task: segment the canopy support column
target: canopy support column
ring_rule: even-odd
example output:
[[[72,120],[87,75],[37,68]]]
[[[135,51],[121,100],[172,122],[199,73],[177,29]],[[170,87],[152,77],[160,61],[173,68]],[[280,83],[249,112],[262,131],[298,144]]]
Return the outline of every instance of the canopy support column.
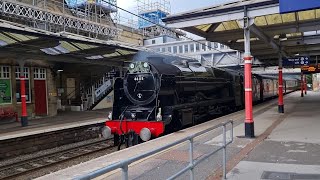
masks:
[[[279,71],[278,88],[278,112],[280,113],[284,113],[284,108],[283,91],[283,71],[282,56],[280,52],[279,55]]]
[[[303,93],[304,87],[304,80],[303,75],[304,77],[303,72],[301,72],[301,97],[304,97],[304,91]]]
[[[28,120],[27,109],[26,100],[26,96],[25,92],[26,92],[25,82],[25,78],[24,65],[25,64],[24,60],[20,60],[18,61],[20,69],[20,74],[19,78],[20,82],[20,89],[21,107],[21,126],[24,127],[28,126]]]
[[[304,76],[304,83],[305,95],[307,95],[307,79],[305,74]]]
[[[248,26],[244,26],[244,38],[245,48],[244,61],[245,65],[244,69],[245,73],[245,100],[245,137],[251,138],[255,137],[254,132],[254,126],[252,102],[252,58],[250,50],[250,31]],[[247,19],[243,20],[246,21],[246,20]]]

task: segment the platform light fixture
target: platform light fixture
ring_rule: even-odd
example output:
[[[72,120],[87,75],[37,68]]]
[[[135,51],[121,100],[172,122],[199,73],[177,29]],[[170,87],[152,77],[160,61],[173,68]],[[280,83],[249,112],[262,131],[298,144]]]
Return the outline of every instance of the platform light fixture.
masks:
[[[61,69],[56,70],[59,72],[63,72],[65,70]]]
[[[279,37],[280,42],[281,41],[285,41],[289,39],[287,38],[286,34],[280,34]]]

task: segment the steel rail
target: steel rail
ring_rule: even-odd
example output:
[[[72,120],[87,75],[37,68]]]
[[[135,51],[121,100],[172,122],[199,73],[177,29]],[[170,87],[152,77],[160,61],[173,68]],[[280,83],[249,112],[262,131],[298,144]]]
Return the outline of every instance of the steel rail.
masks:
[[[113,146],[109,144],[110,139],[106,139],[91,143],[64,150],[44,155],[10,164],[6,165],[0,167],[0,179],[11,179],[22,175],[42,169],[69,161],[77,158],[85,156],[105,150],[112,150]],[[29,166],[31,168],[25,168]],[[116,151],[116,148],[113,150]]]

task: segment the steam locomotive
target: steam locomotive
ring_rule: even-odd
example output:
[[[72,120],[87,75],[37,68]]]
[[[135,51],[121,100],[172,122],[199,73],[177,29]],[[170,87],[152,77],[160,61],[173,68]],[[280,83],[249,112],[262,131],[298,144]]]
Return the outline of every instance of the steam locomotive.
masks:
[[[221,69],[203,66],[196,60],[180,58],[165,58],[156,56],[146,58],[132,62],[129,66],[128,71],[123,78],[116,78],[114,85],[114,99],[113,110],[109,115],[102,133],[105,138],[111,137],[112,133],[114,136],[114,144],[120,147],[124,142],[128,147],[137,144],[141,141],[147,141],[154,137],[158,137],[164,133],[178,130],[186,126],[190,126],[206,120],[213,115],[221,114],[230,112],[244,107],[244,96],[243,73],[238,71],[226,69]],[[258,102],[277,95],[278,78],[255,75],[253,75],[253,101]],[[298,80],[284,80],[284,92],[295,91],[299,87]]]

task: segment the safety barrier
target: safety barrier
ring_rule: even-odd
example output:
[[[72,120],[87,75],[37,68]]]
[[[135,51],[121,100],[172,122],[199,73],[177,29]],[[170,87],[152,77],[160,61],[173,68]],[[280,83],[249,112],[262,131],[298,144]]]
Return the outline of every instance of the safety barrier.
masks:
[[[160,152],[172,147],[183,143],[187,141],[189,142],[189,159],[190,161],[188,166],[184,168],[174,175],[167,179],[171,180],[176,178],[188,171],[190,171],[190,179],[193,180],[194,178],[194,168],[200,163],[204,160],[221,150],[223,151],[222,167],[223,169],[223,179],[226,179],[226,150],[227,146],[233,142],[233,121],[229,121],[215,126],[187,137],[172,143],[151,151],[132,158],[115,163],[103,168],[97,170],[83,176],[76,177],[75,180],[87,180],[95,178],[107,173],[115,170],[121,168],[122,172],[122,180],[128,180],[128,171],[129,165],[133,163],[142,159]],[[223,145],[214,151],[210,153],[199,159],[195,160],[193,158],[193,148],[194,148],[193,144],[194,138],[198,137],[204,134],[214,130],[221,127],[223,131],[222,136]],[[227,143],[227,125],[231,124],[230,135],[230,139]]]

